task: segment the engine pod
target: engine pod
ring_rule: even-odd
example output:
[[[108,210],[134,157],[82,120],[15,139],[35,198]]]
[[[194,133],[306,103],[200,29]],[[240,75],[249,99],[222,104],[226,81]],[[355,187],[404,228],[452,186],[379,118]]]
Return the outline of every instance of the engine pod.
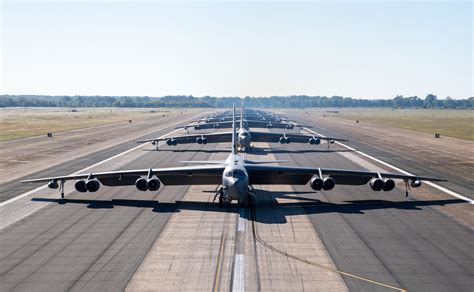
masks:
[[[149,180],[148,178],[147,184],[146,184],[149,191],[157,191],[160,187],[161,183],[160,182],[157,178],[150,178]]]
[[[141,191],[146,191],[148,189],[147,184],[147,180],[144,178],[138,178],[135,183],[136,188]]]
[[[395,187],[395,183],[393,179],[385,179],[384,182],[383,191],[390,191],[394,189]]]
[[[100,186],[100,182],[96,179],[92,178],[94,179],[89,179],[86,183],[86,187],[89,192],[95,192],[99,190]]]
[[[79,180],[77,181],[76,181],[75,185],[75,189],[79,192],[87,192],[87,190],[86,181],[84,180]]]

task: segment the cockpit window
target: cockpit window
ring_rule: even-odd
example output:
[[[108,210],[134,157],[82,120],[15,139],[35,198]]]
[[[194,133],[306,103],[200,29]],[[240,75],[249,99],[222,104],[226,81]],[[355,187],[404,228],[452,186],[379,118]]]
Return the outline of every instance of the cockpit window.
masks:
[[[226,173],[225,174],[226,177],[230,177],[239,178],[245,176],[245,174],[242,170],[236,169],[232,171],[230,171]]]
[[[244,172],[241,170],[234,170],[233,173],[233,177],[236,178],[245,176]]]

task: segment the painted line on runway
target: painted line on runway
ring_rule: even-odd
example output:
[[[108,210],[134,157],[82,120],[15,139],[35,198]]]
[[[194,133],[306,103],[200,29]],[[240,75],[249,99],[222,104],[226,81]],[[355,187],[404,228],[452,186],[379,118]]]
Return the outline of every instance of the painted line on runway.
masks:
[[[75,172],[69,175],[75,175],[83,172],[95,167],[112,160],[142,147],[148,144],[149,143],[144,143],[137,146],[116,155],[96,163],[92,165]],[[2,207],[34,193],[43,189],[47,188],[47,184],[42,186],[34,189],[17,196],[1,203],[0,202],[0,207]],[[177,129],[164,135],[158,138],[164,138],[169,135],[173,134],[181,130],[182,129]]]
[[[221,275],[223,262],[225,245],[225,235],[224,231],[221,235],[219,252],[218,255],[218,259],[215,277],[213,287],[213,291],[216,292],[220,291]]]
[[[234,274],[232,283],[232,291],[235,292],[243,292],[245,291],[244,280],[244,267],[245,269],[244,255],[242,254],[236,254],[234,257]]]
[[[241,208],[241,210],[239,212],[240,215],[238,221],[238,227],[237,231],[244,232],[245,230],[246,220],[242,217],[244,217],[243,210],[243,208]]]
[[[337,141],[336,142],[337,144],[342,146],[349,150],[353,151],[365,157],[375,161],[381,164],[391,168],[406,175],[414,175],[404,170],[390,164],[379,159],[369,155],[356,149]],[[474,200],[450,190],[446,188],[432,182],[428,181],[424,181],[424,183],[433,187],[452,196],[468,202],[471,204],[474,204]],[[305,127],[302,128],[311,133],[324,137],[325,136],[321,134],[311,130]]]

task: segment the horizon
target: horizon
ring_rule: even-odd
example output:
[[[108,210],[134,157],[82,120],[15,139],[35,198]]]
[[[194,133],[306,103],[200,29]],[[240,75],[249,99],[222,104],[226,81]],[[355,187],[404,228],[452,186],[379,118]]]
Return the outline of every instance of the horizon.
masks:
[[[467,99],[473,96],[473,5],[471,1],[461,2],[328,2],[324,1],[295,3],[279,2],[181,2],[177,3],[161,2],[100,1],[96,3],[85,2],[9,1],[2,2],[1,95],[100,96],[165,96],[262,97],[299,95],[316,96],[340,96],[366,100],[416,96],[422,99],[431,93],[440,98]]]

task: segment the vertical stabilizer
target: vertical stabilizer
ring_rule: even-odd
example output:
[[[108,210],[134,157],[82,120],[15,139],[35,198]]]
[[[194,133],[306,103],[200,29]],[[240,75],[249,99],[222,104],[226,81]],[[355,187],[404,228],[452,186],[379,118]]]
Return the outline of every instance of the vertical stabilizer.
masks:
[[[242,101],[241,106],[241,110],[240,125],[240,129],[243,129],[244,127],[244,123],[243,125],[244,119],[244,104]]]
[[[236,119],[235,114],[236,116],[235,109],[235,104],[233,104],[233,115],[232,132],[232,153],[233,155],[237,153],[236,144]]]

